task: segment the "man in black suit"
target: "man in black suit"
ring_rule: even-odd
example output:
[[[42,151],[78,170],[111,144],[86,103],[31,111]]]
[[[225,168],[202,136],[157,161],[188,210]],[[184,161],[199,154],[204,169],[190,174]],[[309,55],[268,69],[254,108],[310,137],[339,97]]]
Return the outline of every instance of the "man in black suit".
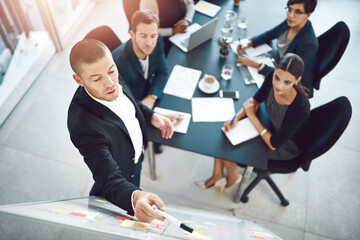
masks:
[[[140,180],[141,164],[143,157],[143,150],[147,144],[146,122],[150,123],[155,127],[160,129],[164,138],[171,138],[173,133],[173,126],[169,119],[154,112],[135,100],[125,83],[118,75],[118,71],[110,51],[102,42],[91,39],[85,39],[74,45],[70,53],[70,64],[75,73],[73,77],[79,85],[71,102],[68,112],[68,127],[72,142],[81,154],[92,173],[95,183],[91,190],[89,195],[103,196],[107,200],[133,214],[141,221],[150,222],[155,218],[164,219],[150,207],[154,204],[160,209],[164,209],[164,203],[157,195],[143,191],[139,188]]]

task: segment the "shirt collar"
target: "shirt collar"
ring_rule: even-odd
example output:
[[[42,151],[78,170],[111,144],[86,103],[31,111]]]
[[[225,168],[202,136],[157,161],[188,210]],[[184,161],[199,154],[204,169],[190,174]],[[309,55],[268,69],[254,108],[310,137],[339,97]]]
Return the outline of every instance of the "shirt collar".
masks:
[[[100,103],[106,106],[111,106],[117,103],[117,100],[119,100],[121,96],[123,93],[122,87],[119,83],[119,94],[117,98],[117,99],[116,99],[112,101],[108,101],[99,99],[94,97],[87,91],[85,87],[84,88],[86,92],[91,98]]]

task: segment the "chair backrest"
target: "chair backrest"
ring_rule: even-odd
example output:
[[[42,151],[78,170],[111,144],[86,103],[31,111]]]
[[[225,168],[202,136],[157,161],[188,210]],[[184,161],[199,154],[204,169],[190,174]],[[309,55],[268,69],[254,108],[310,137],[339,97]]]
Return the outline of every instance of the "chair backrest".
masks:
[[[326,104],[316,108],[311,111],[310,130],[310,135],[308,140],[306,149],[303,156],[301,166],[304,171],[308,171],[312,160],[318,157],[328,151],[337,141],[343,133],[347,126],[350,120],[352,114],[352,110],[351,105],[349,101],[346,97],[342,96]]]
[[[87,34],[84,38],[85,39],[94,39],[98,40],[102,42],[112,51],[116,48],[122,44],[120,40],[110,27],[103,25],[105,26],[100,26],[94,29]]]
[[[133,15],[135,11],[139,10],[140,0],[123,0],[123,6],[125,14],[129,24],[129,29],[130,27],[131,21],[132,15]]]
[[[344,22],[340,21],[327,31],[318,37],[319,47],[317,54],[318,64],[314,79],[313,85],[315,89],[319,90],[320,84],[321,79],[335,67],[339,61],[343,54],[348,44],[350,36],[350,31],[348,27]]]

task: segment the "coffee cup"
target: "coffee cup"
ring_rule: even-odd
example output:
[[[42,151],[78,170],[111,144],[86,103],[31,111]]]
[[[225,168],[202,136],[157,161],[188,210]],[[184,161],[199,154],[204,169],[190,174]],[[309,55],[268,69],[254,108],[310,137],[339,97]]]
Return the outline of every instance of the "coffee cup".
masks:
[[[214,85],[216,80],[214,76],[210,75],[205,75],[204,78],[204,85],[203,83],[204,88],[209,90],[213,88]]]

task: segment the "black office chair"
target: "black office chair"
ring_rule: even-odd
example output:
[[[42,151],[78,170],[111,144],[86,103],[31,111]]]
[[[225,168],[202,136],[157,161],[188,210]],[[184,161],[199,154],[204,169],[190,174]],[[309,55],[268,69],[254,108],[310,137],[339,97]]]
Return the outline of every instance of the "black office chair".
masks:
[[[112,51],[122,44],[120,40],[110,27],[103,25],[104,26],[100,26],[90,31],[84,38],[85,39],[94,39],[98,40],[102,42]]]
[[[130,27],[130,25],[132,16],[135,12],[135,11],[139,10],[140,0],[123,0],[123,6],[125,14],[129,24],[129,29]]]
[[[348,44],[350,36],[350,32],[348,26],[344,22],[340,21],[327,31],[318,37],[319,47],[317,54],[318,62],[317,70],[316,71],[313,85],[315,89],[319,90],[320,84],[321,79],[327,74],[336,66],[343,54]]]
[[[248,195],[257,184],[263,179],[265,179],[281,200],[281,205],[286,206],[290,204],[284,197],[270,176],[273,173],[290,173],[295,172],[298,168],[302,168],[304,171],[308,171],[312,161],[326,152],[336,143],[346,128],[350,120],[352,112],[351,104],[347,98],[343,96],[336,99],[311,111],[310,131],[310,135],[305,146],[302,154],[298,157],[292,160],[284,161],[275,161],[269,160],[267,170],[255,169],[254,170],[257,174],[256,178],[252,181],[241,196],[240,200],[245,203],[248,201]]]

